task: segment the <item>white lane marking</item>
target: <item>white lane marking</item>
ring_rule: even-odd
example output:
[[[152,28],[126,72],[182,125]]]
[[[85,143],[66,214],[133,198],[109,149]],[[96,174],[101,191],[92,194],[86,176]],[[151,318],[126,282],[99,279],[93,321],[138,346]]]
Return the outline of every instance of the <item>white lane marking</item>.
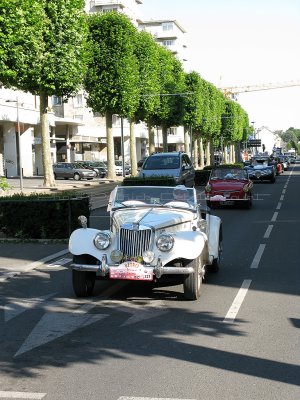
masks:
[[[223,321],[224,322],[234,322],[234,320],[241,306],[249,288],[252,281],[253,280],[244,280],[241,287],[238,292]]]
[[[255,255],[251,265],[250,268],[258,268],[259,263],[263,253],[266,245],[264,244],[260,244],[258,249]]]
[[[119,400],[197,400],[195,399],[189,399],[167,398],[156,398],[150,397],[152,398],[146,397],[133,397],[123,396],[118,399]]]
[[[282,194],[285,194],[286,193],[286,189],[283,189],[282,192]]]
[[[29,309],[35,308],[39,306],[44,302],[51,297],[55,296],[56,293],[50,293],[50,294],[43,296],[35,298],[20,299],[14,298],[8,298],[8,303],[3,307],[5,315],[5,322],[7,322],[22,313],[28,310]]]
[[[47,393],[32,393],[20,392],[16,392],[0,391],[0,398],[11,399],[42,399],[45,397]]]
[[[48,264],[49,267],[56,266],[61,266],[71,262],[72,260],[72,258],[64,258],[60,259],[55,261],[55,262]]]
[[[269,238],[270,235],[273,228],[273,225],[269,225],[264,235],[264,238]]]
[[[87,314],[88,311],[96,305],[94,304],[87,304],[71,313],[63,312],[45,314],[34,328],[20,348],[14,356],[14,358],[28,351],[54,340],[75,330],[89,325],[99,321],[108,316],[107,314]]]
[[[276,209],[277,210],[279,210],[281,208],[282,204],[281,202],[278,202]]]
[[[70,250],[66,249],[46,257],[27,265],[23,268],[22,267],[22,272],[28,272],[48,262],[49,261],[54,260],[54,259],[69,253],[69,251]]]
[[[281,201],[285,200],[284,199],[284,195],[281,195],[280,200]]]
[[[163,301],[151,302],[145,304],[145,300],[139,299],[139,301],[128,301],[108,300],[101,303],[102,306],[108,307],[120,310],[126,313],[133,314],[120,326],[122,327],[137,323],[138,322],[157,317],[166,313],[169,311],[165,306],[165,304]]]
[[[271,222],[275,222],[277,218],[278,214],[278,212],[274,212],[274,213],[272,217]]]

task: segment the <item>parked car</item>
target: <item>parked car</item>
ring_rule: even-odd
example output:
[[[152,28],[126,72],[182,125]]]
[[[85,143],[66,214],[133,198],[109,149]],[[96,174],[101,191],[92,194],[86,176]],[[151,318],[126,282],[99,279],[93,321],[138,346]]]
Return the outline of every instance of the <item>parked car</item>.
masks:
[[[154,283],[164,282],[171,277],[183,285],[185,299],[194,300],[199,298],[201,290],[203,277],[207,269],[217,272],[219,268],[222,236],[222,226],[221,219],[200,208],[197,202],[196,190],[182,185],[178,187],[140,186],[117,186],[111,193],[108,205],[110,213],[110,230],[102,230],[87,228],[87,219],[83,216],[79,217],[82,227],[72,232],[69,241],[69,251],[73,254],[72,273],[73,288],[76,296],[83,297],[92,295],[93,290],[96,279],[143,281]]]
[[[254,156],[251,160],[251,164],[248,166],[244,166],[247,171],[250,179],[254,181],[268,181],[272,183],[274,183],[276,178],[276,167],[273,161],[270,157],[266,156]]]
[[[95,171],[82,165],[82,164],[74,162],[75,163],[59,162],[55,164],[54,163],[53,168],[54,178],[56,179],[60,178],[67,179],[72,178],[70,179],[78,180],[85,179],[90,180],[96,177],[97,175]]]
[[[81,163],[93,169],[97,174],[97,176],[101,178],[105,178],[107,175],[107,167],[105,163],[100,161],[83,161],[79,163]]]
[[[116,160],[115,163],[115,171],[116,175],[122,176],[123,174],[123,164],[121,160]],[[131,166],[125,162],[124,165],[124,169],[125,175],[130,175],[131,173]]]
[[[195,171],[193,166],[189,157],[186,153],[180,152],[167,152],[163,153],[156,153],[152,154],[145,160],[139,173],[139,177],[147,178],[151,176],[172,176],[175,180],[176,184],[182,184],[188,187],[193,187],[195,182]]]
[[[139,171],[142,167],[144,163],[147,158],[148,157],[143,157],[142,159],[137,162],[137,168]]]
[[[253,196],[253,182],[249,179],[247,171],[242,168],[229,168],[224,166],[212,170],[207,184],[205,188],[205,193],[207,205],[212,208],[216,205],[242,205],[247,208],[251,208]]]

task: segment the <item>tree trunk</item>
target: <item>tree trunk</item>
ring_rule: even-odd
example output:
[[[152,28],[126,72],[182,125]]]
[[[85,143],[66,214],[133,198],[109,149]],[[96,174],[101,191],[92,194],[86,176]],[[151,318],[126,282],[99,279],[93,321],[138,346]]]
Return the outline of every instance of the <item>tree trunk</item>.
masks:
[[[190,136],[189,127],[185,125],[184,128],[184,148],[186,153],[189,154],[190,154],[190,138],[191,140]]]
[[[210,141],[211,140],[207,139],[206,144],[205,155],[206,161],[206,165],[210,165]]]
[[[44,174],[44,178],[43,187],[55,187],[56,185],[53,172],[52,165],[51,155],[50,138],[49,128],[48,111],[48,97],[46,93],[42,92],[40,94],[40,121],[41,127],[42,149],[42,158]]]
[[[214,145],[212,137],[210,140],[210,164],[208,165],[214,165],[214,160],[215,162],[214,155]]]
[[[155,135],[153,126],[151,124],[150,119],[148,122],[148,128],[149,146],[149,154],[151,154],[155,152]]]
[[[162,126],[162,130],[163,142],[163,150],[164,152],[168,152],[167,134],[167,128],[166,126]]]
[[[137,165],[136,146],[136,141],[134,129],[134,123],[130,121],[130,154],[131,170],[131,174],[134,176],[136,176],[138,172],[137,169]]]
[[[200,137],[199,142],[199,147],[200,163],[200,168],[203,169],[205,165],[204,164],[204,156],[203,143],[203,139],[204,138]]]
[[[114,140],[112,130],[112,113],[107,111],[106,114],[106,126],[107,146],[107,163],[108,171],[107,175],[108,179],[115,179],[115,165],[114,144]]]
[[[193,161],[192,161],[195,168],[198,168],[198,160],[199,156],[198,149],[198,141],[196,138],[193,142],[193,150],[194,148],[193,155]]]

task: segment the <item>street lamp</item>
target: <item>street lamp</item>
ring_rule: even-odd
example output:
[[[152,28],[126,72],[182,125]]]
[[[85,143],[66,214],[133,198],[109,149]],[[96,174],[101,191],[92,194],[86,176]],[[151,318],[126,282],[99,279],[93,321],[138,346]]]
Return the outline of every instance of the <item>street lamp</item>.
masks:
[[[21,193],[23,193],[23,180],[22,161],[21,142],[20,127],[19,108],[19,100],[18,95],[16,99],[17,100],[6,100],[6,102],[11,102],[16,103],[17,109],[17,129],[18,147],[19,165],[20,187]]]

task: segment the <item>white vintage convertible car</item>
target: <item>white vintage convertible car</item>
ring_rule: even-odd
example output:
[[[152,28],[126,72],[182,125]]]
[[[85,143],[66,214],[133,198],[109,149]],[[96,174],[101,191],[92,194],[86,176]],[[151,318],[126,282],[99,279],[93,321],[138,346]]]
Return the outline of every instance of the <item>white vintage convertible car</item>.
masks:
[[[202,210],[197,201],[196,189],[183,186],[170,187],[152,186],[117,186],[111,193],[108,205],[110,213],[110,230],[100,230],[88,228],[85,217],[79,217],[82,227],[72,233],[69,240],[69,250],[73,255],[72,272],[73,288],[77,297],[86,297],[92,294],[96,279],[126,280],[160,282],[168,278],[177,278],[182,283],[185,299],[194,300],[199,298],[203,280],[206,270],[218,271],[220,262],[222,231],[221,218],[210,214],[208,210]]]

